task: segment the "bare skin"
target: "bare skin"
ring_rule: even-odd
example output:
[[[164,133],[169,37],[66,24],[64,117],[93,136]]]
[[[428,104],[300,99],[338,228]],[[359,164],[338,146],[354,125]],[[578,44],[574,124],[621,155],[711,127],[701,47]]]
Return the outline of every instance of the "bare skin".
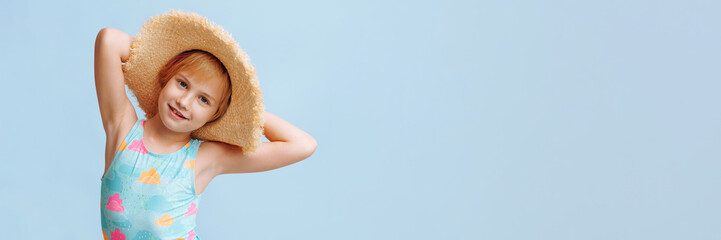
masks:
[[[310,157],[316,149],[317,144],[313,137],[282,119],[266,111],[265,116],[264,134],[271,142],[263,142],[255,153],[243,153],[242,148],[220,142],[207,141],[201,144],[196,157],[195,170],[195,180],[196,194],[202,194],[214,177],[222,174],[260,172],[274,169],[289,165]],[[177,151],[190,140],[190,133],[208,122],[219,106],[214,100],[220,98],[224,89],[222,85],[223,79],[201,79],[189,72],[181,72],[163,87],[158,102],[158,113],[146,121],[143,136],[146,149],[152,153],[165,154]],[[95,82],[101,116],[106,136],[105,165],[104,176],[124,138],[138,119],[135,110],[125,92],[121,62],[126,61],[130,53],[130,45],[135,38],[119,30],[111,28],[103,28],[98,34],[95,45]],[[181,113],[186,119],[173,118],[172,109]]]

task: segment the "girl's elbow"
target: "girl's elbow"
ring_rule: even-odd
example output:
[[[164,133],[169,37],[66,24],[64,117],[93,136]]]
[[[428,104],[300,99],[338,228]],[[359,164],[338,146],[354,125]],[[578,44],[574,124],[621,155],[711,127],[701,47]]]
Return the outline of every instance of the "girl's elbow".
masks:
[[[311,156],[315,151],[317,147],[317,143],[314,139],[310,139],[312,140],[308,142],[304,148],[304,153],[305,151],[306,158]]]
[[[308,148],[312,154],[313,151],[314,152],[317,147],[317,141],[315,139],[311,139],[310,144]]]

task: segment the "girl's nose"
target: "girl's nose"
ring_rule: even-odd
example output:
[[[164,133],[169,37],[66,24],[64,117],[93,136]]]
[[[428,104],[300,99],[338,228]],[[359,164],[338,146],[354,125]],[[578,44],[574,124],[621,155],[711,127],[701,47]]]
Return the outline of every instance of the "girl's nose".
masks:
[[[187,110],[187,109],[192,103],[192,95],[190,94],[186,94],[179,98],[178,101],[178,108],[179,108],[183,110]]]

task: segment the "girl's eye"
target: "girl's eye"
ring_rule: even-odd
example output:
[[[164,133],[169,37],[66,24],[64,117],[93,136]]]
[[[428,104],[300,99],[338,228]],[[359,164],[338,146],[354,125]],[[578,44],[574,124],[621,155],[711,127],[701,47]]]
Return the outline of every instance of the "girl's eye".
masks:
[[[188,86],[187,85],[185,82],[181,81],[179,81],[179,84],[182,85],[180,86],[184,88]]]
[[[204,103],[209,104],[208,100],[206,100],[208,99],[204,97],[200,97],[201,101]]]

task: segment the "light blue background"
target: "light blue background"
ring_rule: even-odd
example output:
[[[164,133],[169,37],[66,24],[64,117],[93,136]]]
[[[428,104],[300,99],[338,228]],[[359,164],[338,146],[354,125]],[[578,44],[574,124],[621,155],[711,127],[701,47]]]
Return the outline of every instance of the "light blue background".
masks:
[[[93,76],[93,46],[96,34],[102,27],[113,27],[135,35],[146,19],[173,9],[198,12],[226,28],[249,55],[257,69],[267,110],[314,136],[319,145],[313,157],[287,167],[262,173],[222,175],[212,180],[199,207],[197,234],[207,239],[721,239],[721,174],[720,49],[721,5],[716,1],[552,1],[252,1],[164,1],[4,1],[0,2],[2,114],[0,118],[1,163],[0,232],[4,239],[100,239],[99,199],[105,140],[98,108]]]

